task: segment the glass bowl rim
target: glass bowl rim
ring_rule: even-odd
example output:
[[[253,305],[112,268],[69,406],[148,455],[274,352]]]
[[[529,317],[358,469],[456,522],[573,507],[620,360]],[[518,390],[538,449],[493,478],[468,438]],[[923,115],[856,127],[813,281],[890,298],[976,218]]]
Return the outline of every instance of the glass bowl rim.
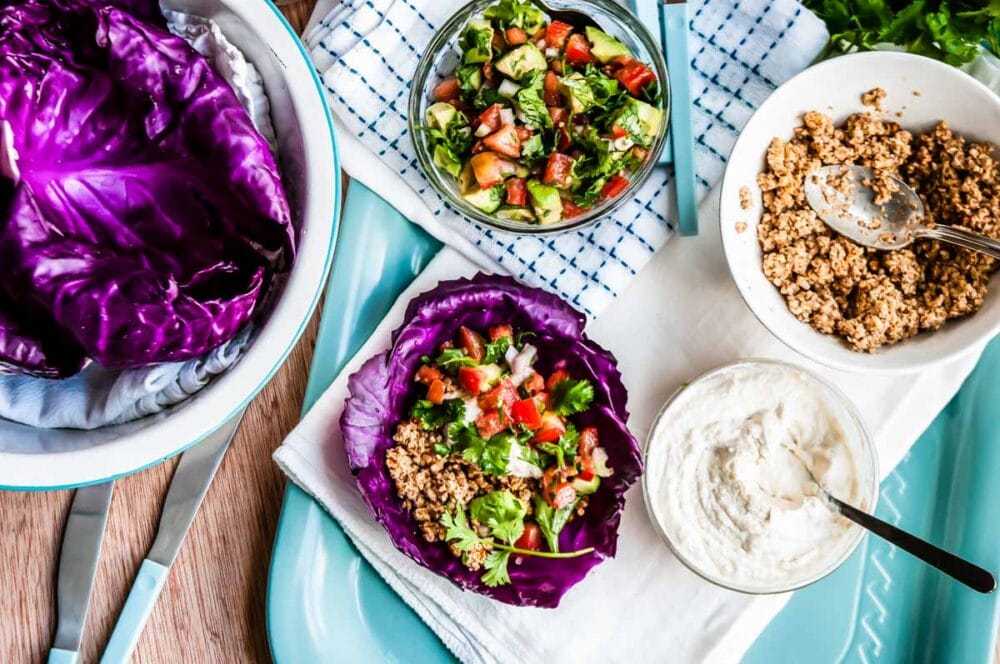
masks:
[[[512,234],[541,235],[557,234],[589,226],[609,216],[631,198],[649,179],[658,165],[660,155],[664,147],[671,120],[670,105],[672,93],[668,71],[658,36],[653,36],[626,7],[612,0],[574,0],[579,3],[595,5],[615,17],[621,27],[649,52],[661,86],[660,110],[665,114],[661,129],[644,163],[633,175],[628,187],[616,197],[594,207],[585,214],[552,224],[532,224],[500,219],[489,215],[464,202],[454,195],[437,167],[433,163],[424,133],[420,128],[422,117],[420,106],[428,90],[427,83],[432,80],[433,64],[439,54],[455,39],[480,5],[484,8],[497,0],[469,0],[455,11],[435,33],[421,56],[415,71],[408,99],[407,127],[421,172],[434,190],[450,207],[466,218],[494,230]],[[561,0],[549,1],[554,9],[563,7]]]
[[[653,528],[675,557],[689,570],[703,579],[719,587],[749,595],[768,595],[783,594],[804,588],[826,577],[841,567],[856,550],[867,532],[862,526],[852,523],[853,534],[849,544],[844,549],[829,565],[806,577],[784,585],[764,586],[745,586],[714,575],[701,568],[686,557],[660,522],[652,505],[649,482],[650,470],[648,462],[654,434],[664,417],[682,394],[689,388],[726,371],[745,366],[769,366],[790,369],[814,381],[829,392],[850,417],[860,435],[860,446],[870,470],[870,482],[865,510],[874,513],[880,494],[880,478],[878,450],[867,424],[854,402],[837,386],[799,365],[778,359],[750,357],[736,360],[711,368],[695,376],[677,388],[668,398],[655,416],[647,434],[643,454],[645,472],[642,479],[643,496],[648,516]]]

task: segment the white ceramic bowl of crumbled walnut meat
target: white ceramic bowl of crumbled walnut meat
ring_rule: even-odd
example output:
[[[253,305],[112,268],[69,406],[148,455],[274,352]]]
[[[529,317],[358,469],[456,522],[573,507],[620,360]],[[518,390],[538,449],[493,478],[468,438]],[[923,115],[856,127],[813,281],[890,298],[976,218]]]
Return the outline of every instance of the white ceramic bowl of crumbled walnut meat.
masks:
[[[813,360],[844,370],[881,373],[914,371],[979,349],[1000,331],[1000,279],[993,259],[924,240],[896,253],[865,250],[827,228],[809,209],[802,192],[805,175],[824,164],[857,163],[899,174],[921,193],[926,207],[938,223],[958,223],[1000,239],[1000,181],[995,144],[1000,143],[1000,98],[973,78],[950,66],[919,56],[893,52],[871,52],[840,57],[817,64],[781,86],[755,113],[742,132],[730,157],[721,192],[721,233],[727,260],[739,291],[757,318],[783,342]]]

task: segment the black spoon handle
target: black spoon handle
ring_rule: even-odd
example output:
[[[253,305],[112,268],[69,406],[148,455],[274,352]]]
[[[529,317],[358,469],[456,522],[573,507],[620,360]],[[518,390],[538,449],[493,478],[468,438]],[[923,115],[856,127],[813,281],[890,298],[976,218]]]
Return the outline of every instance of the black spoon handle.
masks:
[[[996,580],[990,572],[970,562],[941,549],[898,528],[872,515],[857,509],[832,496],[828,496],[841,514],[875,534],[897,546],[969,587],[981,593],[992,593],[996,587]]]

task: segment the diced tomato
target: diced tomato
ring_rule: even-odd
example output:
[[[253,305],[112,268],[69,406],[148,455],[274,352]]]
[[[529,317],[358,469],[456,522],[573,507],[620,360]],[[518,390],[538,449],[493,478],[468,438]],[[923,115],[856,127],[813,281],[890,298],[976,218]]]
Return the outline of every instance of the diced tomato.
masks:
[[[509,324],[503,324],[492,326],[488,330],[491,341],[495,341],[500,338],[506,338],[513,339],[513,327]]]
[[[559,127],[558,133],[559,133],[557,145],[557,149],[560,151],[566,151],[573,143],[572,137],[566,125],[564,124]]]
[[[652,70],[644,64],[638,61],[634,61],[627,64],[616,71],[614,75],[625,88],[635,97],[639,96],[643,88],[649,84],[656,81],[656,77]]]
[[[523,143],[529,139],[534,135],[533,131],[527,127],[518,124],[515,128],[517,133],[517,136],[520,142]]]
[[[484,78],[488,81],[492,82],[494,77],[493,74],[493,68],[492,63],[488,61],[483,64],[481,70]]]
[[[565,433],[566,429],[566,425],[560,416],[553,412],[547,412],[541,415],[541,423],[535,435],[531,440],[532,443],[555,442],[559,440]]]
[[[556,73],[551,71],[547,71],[544,78],[544,99],[547,106],[558,106],[561,102],[561,96],[559,90],[559,79]]]
[[[451,105],[458,110],[464,113],[466,110],[466,106],[459,97],[456,97],[445,101]]]
[[[591,480],[595,477],[593,458],[589,456],[578,456],[577,461],[580,465],[580,470],[577,476],[582,480],[587,481]]]
[[[544,380],[540,374],[536,373],[532,373],[522,384],[522,385],[529,395],[536,395],[544,390],[545,388]]]
[[[486,149],[481,140],[477,140],[473,145],[471,151],[473,155],[479,154],[485,151]]]
[[[460,367],[458,374],[459,384],[466,390],[475,395],[481,394],[489,390],[491,386],[499,380],[502,373],[502,371],[498,365],[482,365],[477,367]]]
[[[627,131],[618,124],[614,124],[611,129],[612,137],[615,139],[626,137],[628,135]]]
[[[599,436],[596,427],[585,427],[580,433],[578,447],[580,456],[589,457],[599,444]]]
[[[590,209],[576,205],[573,201],[567,198],[562,198],[562,205],[563,208],[562,213],[563,219],[570,219],[582,215]]]
[[[488,148],[502,155],[512,158],[519,158],[521,155],[521,147],[515,127],[511,125],[505,125],[482,140],[484,145]]]
[[[485,342],[481,335],[465,326],[460,326],[458,333],[458,342],[467,355],[477,362],[481,362],[485,354]]]
[[[445,386],[442,380],[438,379],[433,381],[428,387],[427,400],[434,404],[438,405],[442,403],[444,398]]]
[[[438,101],[447,101],[458,98],[461,92],[459,84],[457,80],[454,76],[449,76],[436,85],[432,93],[434,98]]]
[[[481,189],[487,189],[502,183],[506,176],[514,174],[516,170],[515,164],[502,158],[493,152],[483,152],[471,156],[470,163],[475,178]]]
[[[544,498],[549,505],[556,509],[561,509],[573,503],[577,496],[576,491],[570,483],[563,480],[562,474],[557,472],[550,474],[555,468],[545,471],[542,484],[543,486],[542,492]]]
[[[533,431],[539,428],[542,423],[542,417],[535,399],[531,398],[518,401],[513,404],[510,411],[511,417],[516,424],[522,425],[529,430]]]
[[[425,384],[429,384],[436,380],[442,379],[442,374],[437,368],[427,365],[422,365],[417,371],[415,377],[415,381]]]
[[[570,377],[567,371],[561,370],[557,370],[551,374],[546,383],[546,388],[550,391],[554,390],[556,384]]]
[[[490,411],[484,413],[477,418],[475,424],[480,436],[485,439],[488,439],[504,430],[504,426],[501,422],[499,413],[496,411]]]
[[[538,551],[542,551],[542,533],[540,527],[535,523],[526,523],[520,537],[514,542],[514,547],[523,550]]]
[[[506,45],[502,33],[498,31],[494,31],[492,36],[491,45],[494,52],[501,53],[505,50]]]
[[[634,63],[638,62],[636,59],[628,55],[620,55],[612,60],[612,67],[614,68],[627,66]]]
[[[478,116],[479,124],[484,125],[489,129],[490,133],[497,131],[501,125],[501,119],[500,112],[503,107],[501,103],[494,103],[486,109]]]
[[[585,37],[579,34],[575,34],[570,36],[566,44],[565,53],[566,60],[570,65],[577,66],[583,66],[593,62],[590,45]]]
[[[547,109],[554,126],[559,127],[560,125],[565,123],[568,116],[568,110],[564,108],[551,106]]]
[[[628,187],[629,183],[628,178],[619,175],[615,175],[606,182],[601,191],[601,196],[604,198],[613,198],[619,195]]]
[[[557,152],[550,154],[544,173],[543,180],[544,184],[553,184],[567,189],[572,183],[571,171],[573,163],[573,159],[567,155]]]
[[[545,38],[547,47],[562,49],[567,39],[573,30],[573,26],[560,21],[553,21],[546,27]]]
[[[558,75],[563,75],[563,63],[561,59],[552,59],[549,63],[549,69]]]
[[[525,180],[521,178],[511,178],[506,183],[506,203],[509,205],[522,207],[526,205],[526,189]]]
[[[523,44],[527,41],[527,34],[523,29],[516,27],[510,27],[505,32],[505,37],[508,44],[512,46]]]
[[[520,396],[515,386],[509,377],[502,379],[498,385],[484,394],[479,400],[480,407],[484,410],[499,410],[505,413],[511,413],[513,406],[520,400]]]

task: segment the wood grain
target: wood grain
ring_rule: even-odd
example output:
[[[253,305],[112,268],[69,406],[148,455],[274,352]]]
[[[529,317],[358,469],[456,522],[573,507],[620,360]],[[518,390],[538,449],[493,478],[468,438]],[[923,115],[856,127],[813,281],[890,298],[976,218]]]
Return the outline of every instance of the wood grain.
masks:
[[[135,652],[134,662],[168,663],[189,662],[265,662],[270,660],[265,623],[265,605],[268,565],[285,481],[269,456],[297,422],[319,318],[315,316],[285,365],[253,402],[194,523]],[[0,492],[0,663],[43,662],[55,631],[54,588],[62,530],[72,491],[39,493]],[[96,662],[107,641],[139,565],[152,542],[165,493],[177,459],[117,482],[89,615],[81,662]],[[315,0],[305,0],[281,8],[294,27],[301,32]]]

